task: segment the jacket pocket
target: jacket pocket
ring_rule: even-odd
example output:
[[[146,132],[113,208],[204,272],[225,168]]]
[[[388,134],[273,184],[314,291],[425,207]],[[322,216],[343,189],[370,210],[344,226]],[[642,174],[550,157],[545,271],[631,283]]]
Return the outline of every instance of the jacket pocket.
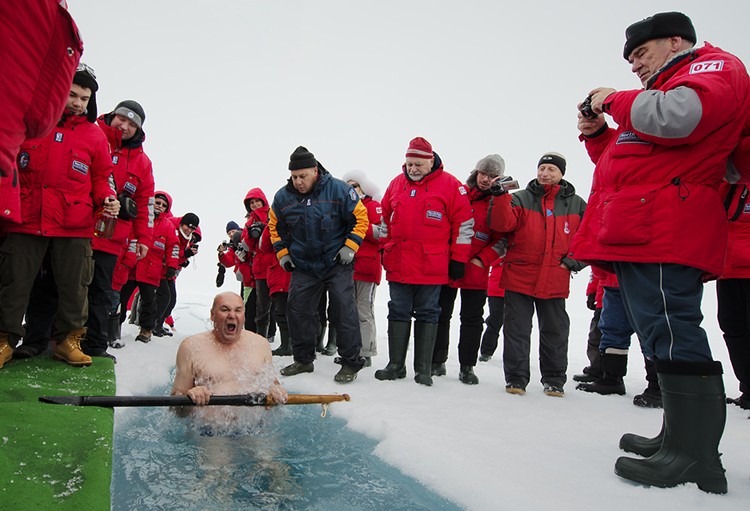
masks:
[[[74,182],[90,182],[90,177],[91,159],[89,155],[74,150],[71,151],[70,164],[68,171],[69,175]]]
[[[602,204],[602,222],[598,237],[601,243],[611,245],[637,245],[649,243],[652,239],[653,233],[653,220],[656,193],[654,189],[631,188],[606,195]]]
[[[94,212],[91,197],[82,198],[76,195],[72,194],[63,193],[65,213],[64,217],[65,221],[64,227],[69,230],[90,229],[93,237],[94,217]]]
[[[383,266],[386,271],[391,272],[399,272],[401,265],[401,258],[399,255],[400,251],[396,250],[396,243],[392,242],[389,242],[384,245],[383,250]]]

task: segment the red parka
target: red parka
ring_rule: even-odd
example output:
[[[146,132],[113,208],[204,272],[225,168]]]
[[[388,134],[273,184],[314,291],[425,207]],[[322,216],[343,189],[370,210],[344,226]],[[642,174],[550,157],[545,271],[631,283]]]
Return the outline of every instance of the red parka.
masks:
[[[483,192],[476,187],[476,179],[474,174],[474,179],[470,179],[466,186],[469,191],[468,196],[472,209],[474,221],[474,236],[472,237],[468,263],[466,264],[465,275],[462,279],[450,282],[451,287],[466,289],[481,290],[487,289],[489,268],[497,259],[505,254],[506,244],[502,233],[490,229],[488,225],[488,213],[491,196],[488,192]],[[478,266],[471,261],[476,258],[480,260],[484,266]]]
[[[18,157],[23,222],[16,224],[8,223],[5,227],[7,232],[25,233],[50,237],[70,237],[93,238],[94,212],[103,205],[105,198],[116,195],[112,183],[112,166],[106,137],[98,126],[88,121],[85,116],[66,115],[47,137],[28,139],[22,144]]]
[[[132,220],[118,218],[112,238],[93,238],[92,249],[119,255],[130,238],[147,247],[151,246],[154,220],[153,211],[154,181],[151,162],[141,146],[146,136],[140,128],[132,139],[126,142],[127,147],[123,147],[122,132],[109,126],[113,113],[99,116],[97,123],[108,138],[114,171],[114,180],[118,194],[125,194],[135,201],[138,210],[136,218]]]
[[[46,137],[60,118],[64,110],[74,74],[83,50],[83,45],[77,28],[67,9],[66,2],[58,0],[0,1],[0,122],[0,220],[21,222],[20,191],[16,163],[16,157],[23,141],[30,138],[37,139]]]
[[[739,278],[746,279],[750,278],[750,190],[747,184],[730,184],[725,181],[721,188],[721,196],[725,198],[725,203],[729,220],[727,249],[724,270],[721,276],[722,279],[735,279]]]
[[[366,196],[360,200],[367,210],[369,224],[367,232],[359,249],[355,254],[354,263],[354,280],[366,282],[372,282],[379,285],[382,278],[382,267],[380,249],[380,241],[374,237],[373,230],[373,226],[376,227],[383,222],[382,207],[380,203],[369,196]]]
[[[490,297],[504,297],[505,291],[500,285],[503,267],[502,265],[503,259],[498,259],[495,263],[490,266],[488,275],[487,296]]]
[[[135,280],[158,286],[167,268],[178,268],[180,252],[177,236],[171,217],[167,214],[171,208],[172,200],[170,195],[162,191],[157,191],[154,193],[167,197],[168,209],[154,220],[153,237],[151,245],[146,256],[137,262],[135,268]]]
[[[436,154],[434,170],[419,181],[413,181],[407,177],[405,165],[401,174],[391,181],[382,199],[383,217],[388,228],[388,235],[383,246],[383,263],[388,281],[408,284],[441,285],[449,283],[448,272],[449,260],[468,263],[473,233],[473,218],[465,187],[458,179],[443,170],[443,166]]]
[[[269,209],[270,207],[264,192],[259,188],[252,188],[246,195],[244,202],[247,211],[249,211],[249,200],[256,199],[263,201],[263,206],[256,209],[251,212],[246,220],[245,227],[242,232],[242,240],[249,249],[248,264],[251,268],[253,279],[266,279],[267,269],[276,261],[276,257],[275,253],[266,253],[258,249],[260,238],[253,238],[249,236],[248,228],[256,222],[263,224],[263,231],[267,229]]]
[[[503,265],[501,285],[504,289],[543,299],[568,298],[571,271],[580,271],[585,265],[567,256],[571,241],[579,226],[586,207],[586,202],[576,194],[573,185],[562,179],[558,185],[542,185],[535,179],[528,184],[526,189],[513,194],[506,194],[492,199],[488,217],[490,229],[507,233],[508,246]]]
[[[592,262],[622,261],[648,263],[673,263],[700,269],[710,275],[719,275],[723,270],[727,233],[727,222],[719,187],[725,174],[728,157],[738,143],[740,132],[745,124],[750,103],[750,80],[743,64],[734,56],[707,43],[704,47],[693,50],[672,60],[652,77],[647,89],[614,92],[606,100],[604,106],[618,126],[592,138],[581,137],[596,167],[586,216],[571,248],[571,257]]]
[[[292,273],[285,270],[281,267],[278,261],[275,257],[275,251],[271,239],[269,229],[265,229],[262,234],[259,246],[260,251],[265,254],[270,254],[274,255],[274,262],[268,268],[266,274],[266,279],[269,290],[269,295],[272,296],[277,293],[282,292],[288,292],[290,284]]]

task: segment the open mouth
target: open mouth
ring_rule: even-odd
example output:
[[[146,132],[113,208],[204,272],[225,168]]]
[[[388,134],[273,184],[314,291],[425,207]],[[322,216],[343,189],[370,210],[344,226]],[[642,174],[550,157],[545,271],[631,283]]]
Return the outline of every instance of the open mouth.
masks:
[[[226,326],[226,330],[230,333],[234,333],[237,329],[238,328],[237,324],[233,323],[227,323]]]

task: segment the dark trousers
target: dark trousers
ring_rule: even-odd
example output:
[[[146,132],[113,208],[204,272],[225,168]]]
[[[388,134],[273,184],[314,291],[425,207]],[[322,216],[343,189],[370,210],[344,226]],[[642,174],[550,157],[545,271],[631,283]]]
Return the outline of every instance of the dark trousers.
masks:
[[[271,297],[274,307],[274,316],[275,322],[281,325],[286,325],[288,321],[287,318],[287,314],[288,292],[276,292]]]
[[[171,315],[177,300],[177,297],[175,279],[162,279],[158,289],[156,292],[156,318],[154,324],[154,328],[163,328],[164,321]]]
[[[353,283],[353,269],[351,265],[336,265],[323,276],[319,276],[297,270],[292,273],[287,306],[289,330],[295,361],[302,363],[310,363],[315,359],[316,335],[319,323],[317,309],[321,294],[327,291],[329,300],[330,320],[337,332],[337,348],[343,364],[359,369],[364,364],[359,355],[362,344]]]
[[[595,308],[590,324],[586,352],[589,363],[590,372],[594,375],[602,375],[601,362],[601,353],[599,349],[602,336],[602,331],[598,328],[602,310],[601,308]]]
[[[93,251],[94,267],[94,275],[88,290],[88,318],[86,323],[87,331],[86,337],[82,344],[85,352],[90,352],[108,349],[108,320],[112,305],[111,295],[112,291],[112,276],[118,256],[97,250]]]
[[[388,303],[388,321],[411,322],[412,317],[418,322],[430,323],[434,324],[438,322],[440,311],[439,299],[442,285],[434,285],[405,284],[393,282],[389,282],[390,299]]]
[[[688,362],[713,361],[706,332],[700,326],[703,318],[701,304],[703,292],[702,271],[698,269],[676,264],[614,262],[626,311],[632,325],[645,347],[643,353],[652,352],[658,359]]]
[[[530,379],[530,346],[533,314],[536,308],[539,329],[539,360],[542,382],[557,386],[563,386],[566,381],[568,343],[570,323],[565,307],[565,298],[542,299],[506,290],[505,297],[505,313],[503,329],[504,339],[503,363],[506,382],[520,384],[525,387]]]
[[[88,286],[92,279],[93,265],[91,242],[89,238],[46,237],[15,233],[9,233],[0,247],[0,331],[22,338],[25,333],[21,323],[28,306],[33,283],[42,265],[45,255],[49,254],[49,259],[59,298],[55,316],[55,335],[66,336],[70,331],[82,328],[86,323],[88,311]]]
[[[486,294],[486,290],[461,289],[460,326],[459,342],[458,347],[460,365],[476,366],[483,328],[483,317]],[[441,310],[438,321],[437,335],[432,358],[433,363],[443,363],[447,361],[449,350],[450,323],[459,289],[444,285],[440,292],[439,303]]]
[[[53,328],[58,299],[56,284],[50,267],[49,256],[46,256],[41,269],[35,278],[30,295],[29,301],[25,315],[25,335],[23,339],[23,344],[35,349],[38,354],[45,351],[53,337]]]
[[[139,289],[140,305],[141,309],[139,317],[139,326],[145,330],[153,330],[156,318],[155,303],[156,286],[146,283],[129,280],[123,286],[120,292],[121,305],[120,319],[120,323],[124,323],[127,313],[127,304],[136,287]]]
[[[261,325],[270,324],[271,320],[271,301],[269,293],[269,290],[266,279],[256,279],[256,307],[255,320],[256,326]]]
[[[740,383],[740,391],[746,394],[750,394],[750,279],[722,279],[717,282],[718,316],[719,325],[723,332],[734,373]]]
[[[634,330],[629,321],[622,298],[620,290],[614,287],[605,287],[602,303],[601,315],[598,326],[601,332],[601,338],[599,350],[603,353],[608,348],[613,348],[627,350],[630,346],[632,337]]]
[[[484,356],[493,356],[497,348],[499,335],[504,321],[504,305],[505,301],[504,297],[496,296],[491,296],[487,298],[489,310],[489,314],[485,321],[486,326],[481,341],[480,353]]]
[[[255,320],[257,307],[256,292],[254,286],[252,289],[251,287],[245,302],[245,322],[244,329],[254,332],[257,330]]]

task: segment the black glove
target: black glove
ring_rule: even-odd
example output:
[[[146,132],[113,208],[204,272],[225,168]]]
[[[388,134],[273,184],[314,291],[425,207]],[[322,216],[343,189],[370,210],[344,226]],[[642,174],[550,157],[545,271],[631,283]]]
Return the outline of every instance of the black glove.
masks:
[[[587,295],[587,300],[586,302],[587,308],[593,311],[596,310],[596,298],[595,300],[596,295],[595,293],[591,293]]]
[[[226,268],[220,263],[218,263],[218,271],[216,279],[216,285],[217,287],[221,287],[223,285],[225,277]]]
[[[176,276],[176,269],[172,267],[168,267],[166,271],[165,277],[166,279],[170,279]]]
[[[465,273],[465,263],[460,262],[451,260],[449,262],[449,267],[448,272],[450,280],[454,281],[459,280],[464,277]]]

